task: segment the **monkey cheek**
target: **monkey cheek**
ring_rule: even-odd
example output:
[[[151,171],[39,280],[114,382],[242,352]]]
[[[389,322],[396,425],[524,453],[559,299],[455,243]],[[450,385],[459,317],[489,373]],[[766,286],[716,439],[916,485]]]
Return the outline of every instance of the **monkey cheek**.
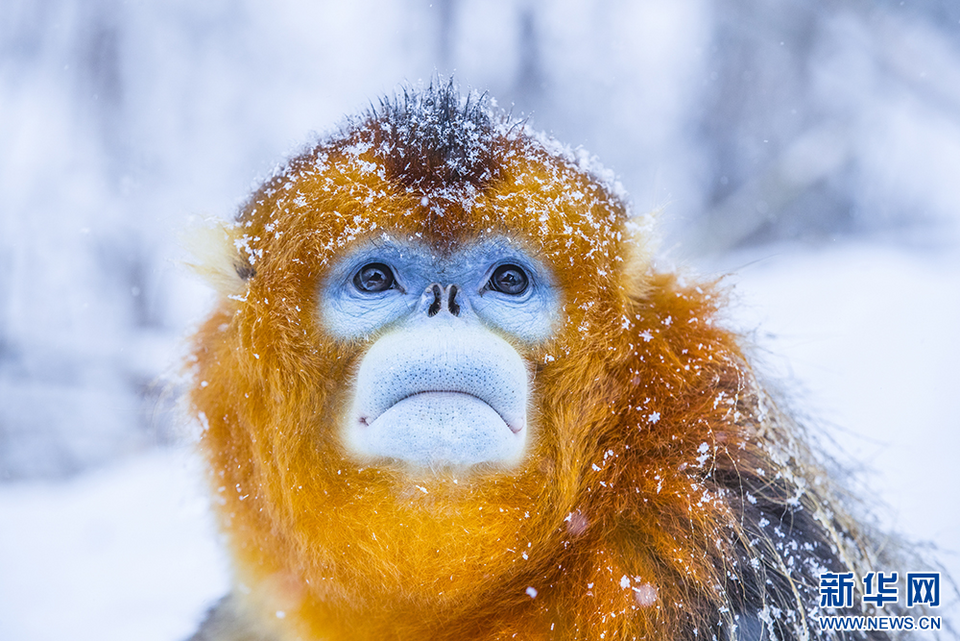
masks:
[[[524,417],[503,417],[487,403],[472,395],[454,392],[423,392],[402,400],[368,423],[364,416],[356,416],[346,430],[345,438],[347,449],[362,458],[393,459],[420,468],[467,467],[483,463],[510,465],[518,462],[525,448],[527,431]]]

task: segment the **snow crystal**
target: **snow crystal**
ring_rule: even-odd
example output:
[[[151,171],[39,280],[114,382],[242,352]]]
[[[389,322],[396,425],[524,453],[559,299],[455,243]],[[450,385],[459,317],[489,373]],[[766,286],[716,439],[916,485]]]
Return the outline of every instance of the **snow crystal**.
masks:
[[[658,591],[657,587],[650,583],[641,583],[632,587],[634,594],[634,599],[637,604],[643,607],[648,607],[653,605],[656,603],[658,596]],[[639,577],[634,578],[639,582]]]

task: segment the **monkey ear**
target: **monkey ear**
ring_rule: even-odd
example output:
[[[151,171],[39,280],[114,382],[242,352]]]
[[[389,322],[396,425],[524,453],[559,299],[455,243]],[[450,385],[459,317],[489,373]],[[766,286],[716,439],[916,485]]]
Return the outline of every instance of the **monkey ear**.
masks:
[[[221,295],[225,297],[234,297],[242,295],[246,290],[247,282],[255,273],[254,268],[238,249],[237,242],[241,234],[238,224],[216,220],[206,219],[191,222],[187,231],[181,236],[181,243],[189,257],[184,262],[188,268],[200,276]]]
[[[634,296],[642,296],[649,287],[653,269],[653,255],[657,247],[658,239],[655,230],[655,221],[663,209],[659,209],[649,213],[631,217],[624,222],[622,229],[624,236],[624,254],[625,266],[623,271],[626,285]]]

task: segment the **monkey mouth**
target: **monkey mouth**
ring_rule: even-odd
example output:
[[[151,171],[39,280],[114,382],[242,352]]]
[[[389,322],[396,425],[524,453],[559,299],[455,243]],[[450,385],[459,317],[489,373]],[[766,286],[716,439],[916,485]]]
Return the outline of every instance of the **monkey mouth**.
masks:
[[[362,359],[357,374],[352,408],[347,415],[342,441],[349,452],[363,459],[383,459],[399,461],[418,467],[434,468],[447,466],[466,467],[482,463],[512,464],[521,458],[527,442],[527,400],[529,383],[526,365],[512,346],[487,334],[482,336],[482,345],[468,331],[449,336],[441,332],[427,346],[401,333],[381,338]]]
[[[519,434],[525,427],[526,418],[522,415],[506,415],[493,404],[488,402],[479,395],[463,390],[454,390],[435,389],[415,392],[398,400],[391,408],[411,400],[418,402],[426,401],[435,404],[439,401],[454,404],[464,404],[469,406],[474,404],[468,399],[474,399],[485,404],[496,413],[510,431],[515,434]],[[381,415],[374,416],[359,416],[361,426],[371,426]],[[417,398],[424,395],[429,395],[424,398]]]
[[[510,462],[518,456],[524,444],[524,425],[518,420],[511,424],[489,404],[477,396],[469,393],[442,391],[424,391],[405,397],[374,418],[362,417],[359,422],[361,427],[353,432],[351,441],[354,451],[374,458],[395,459],[421,467],[465,467],[486,462]]]

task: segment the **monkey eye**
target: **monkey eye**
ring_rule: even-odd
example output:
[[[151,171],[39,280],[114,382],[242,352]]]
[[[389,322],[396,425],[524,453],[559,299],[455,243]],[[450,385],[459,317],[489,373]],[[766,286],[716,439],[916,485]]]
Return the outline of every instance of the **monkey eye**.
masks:
[[[486,289],[512,295],[519,295],[524,293],[527,289],[529,284],[529,280],[525,271],[520,267],[514,264],[504,264],[496,268],[492,274],[485,287]]]
[[[382,263],[372,263],[364,266],[357,272],[353,279],[353,283],[357,289],[363,292],[374,293],[382,292],[396,287],[396,283],[394,275],[390,267]]]

